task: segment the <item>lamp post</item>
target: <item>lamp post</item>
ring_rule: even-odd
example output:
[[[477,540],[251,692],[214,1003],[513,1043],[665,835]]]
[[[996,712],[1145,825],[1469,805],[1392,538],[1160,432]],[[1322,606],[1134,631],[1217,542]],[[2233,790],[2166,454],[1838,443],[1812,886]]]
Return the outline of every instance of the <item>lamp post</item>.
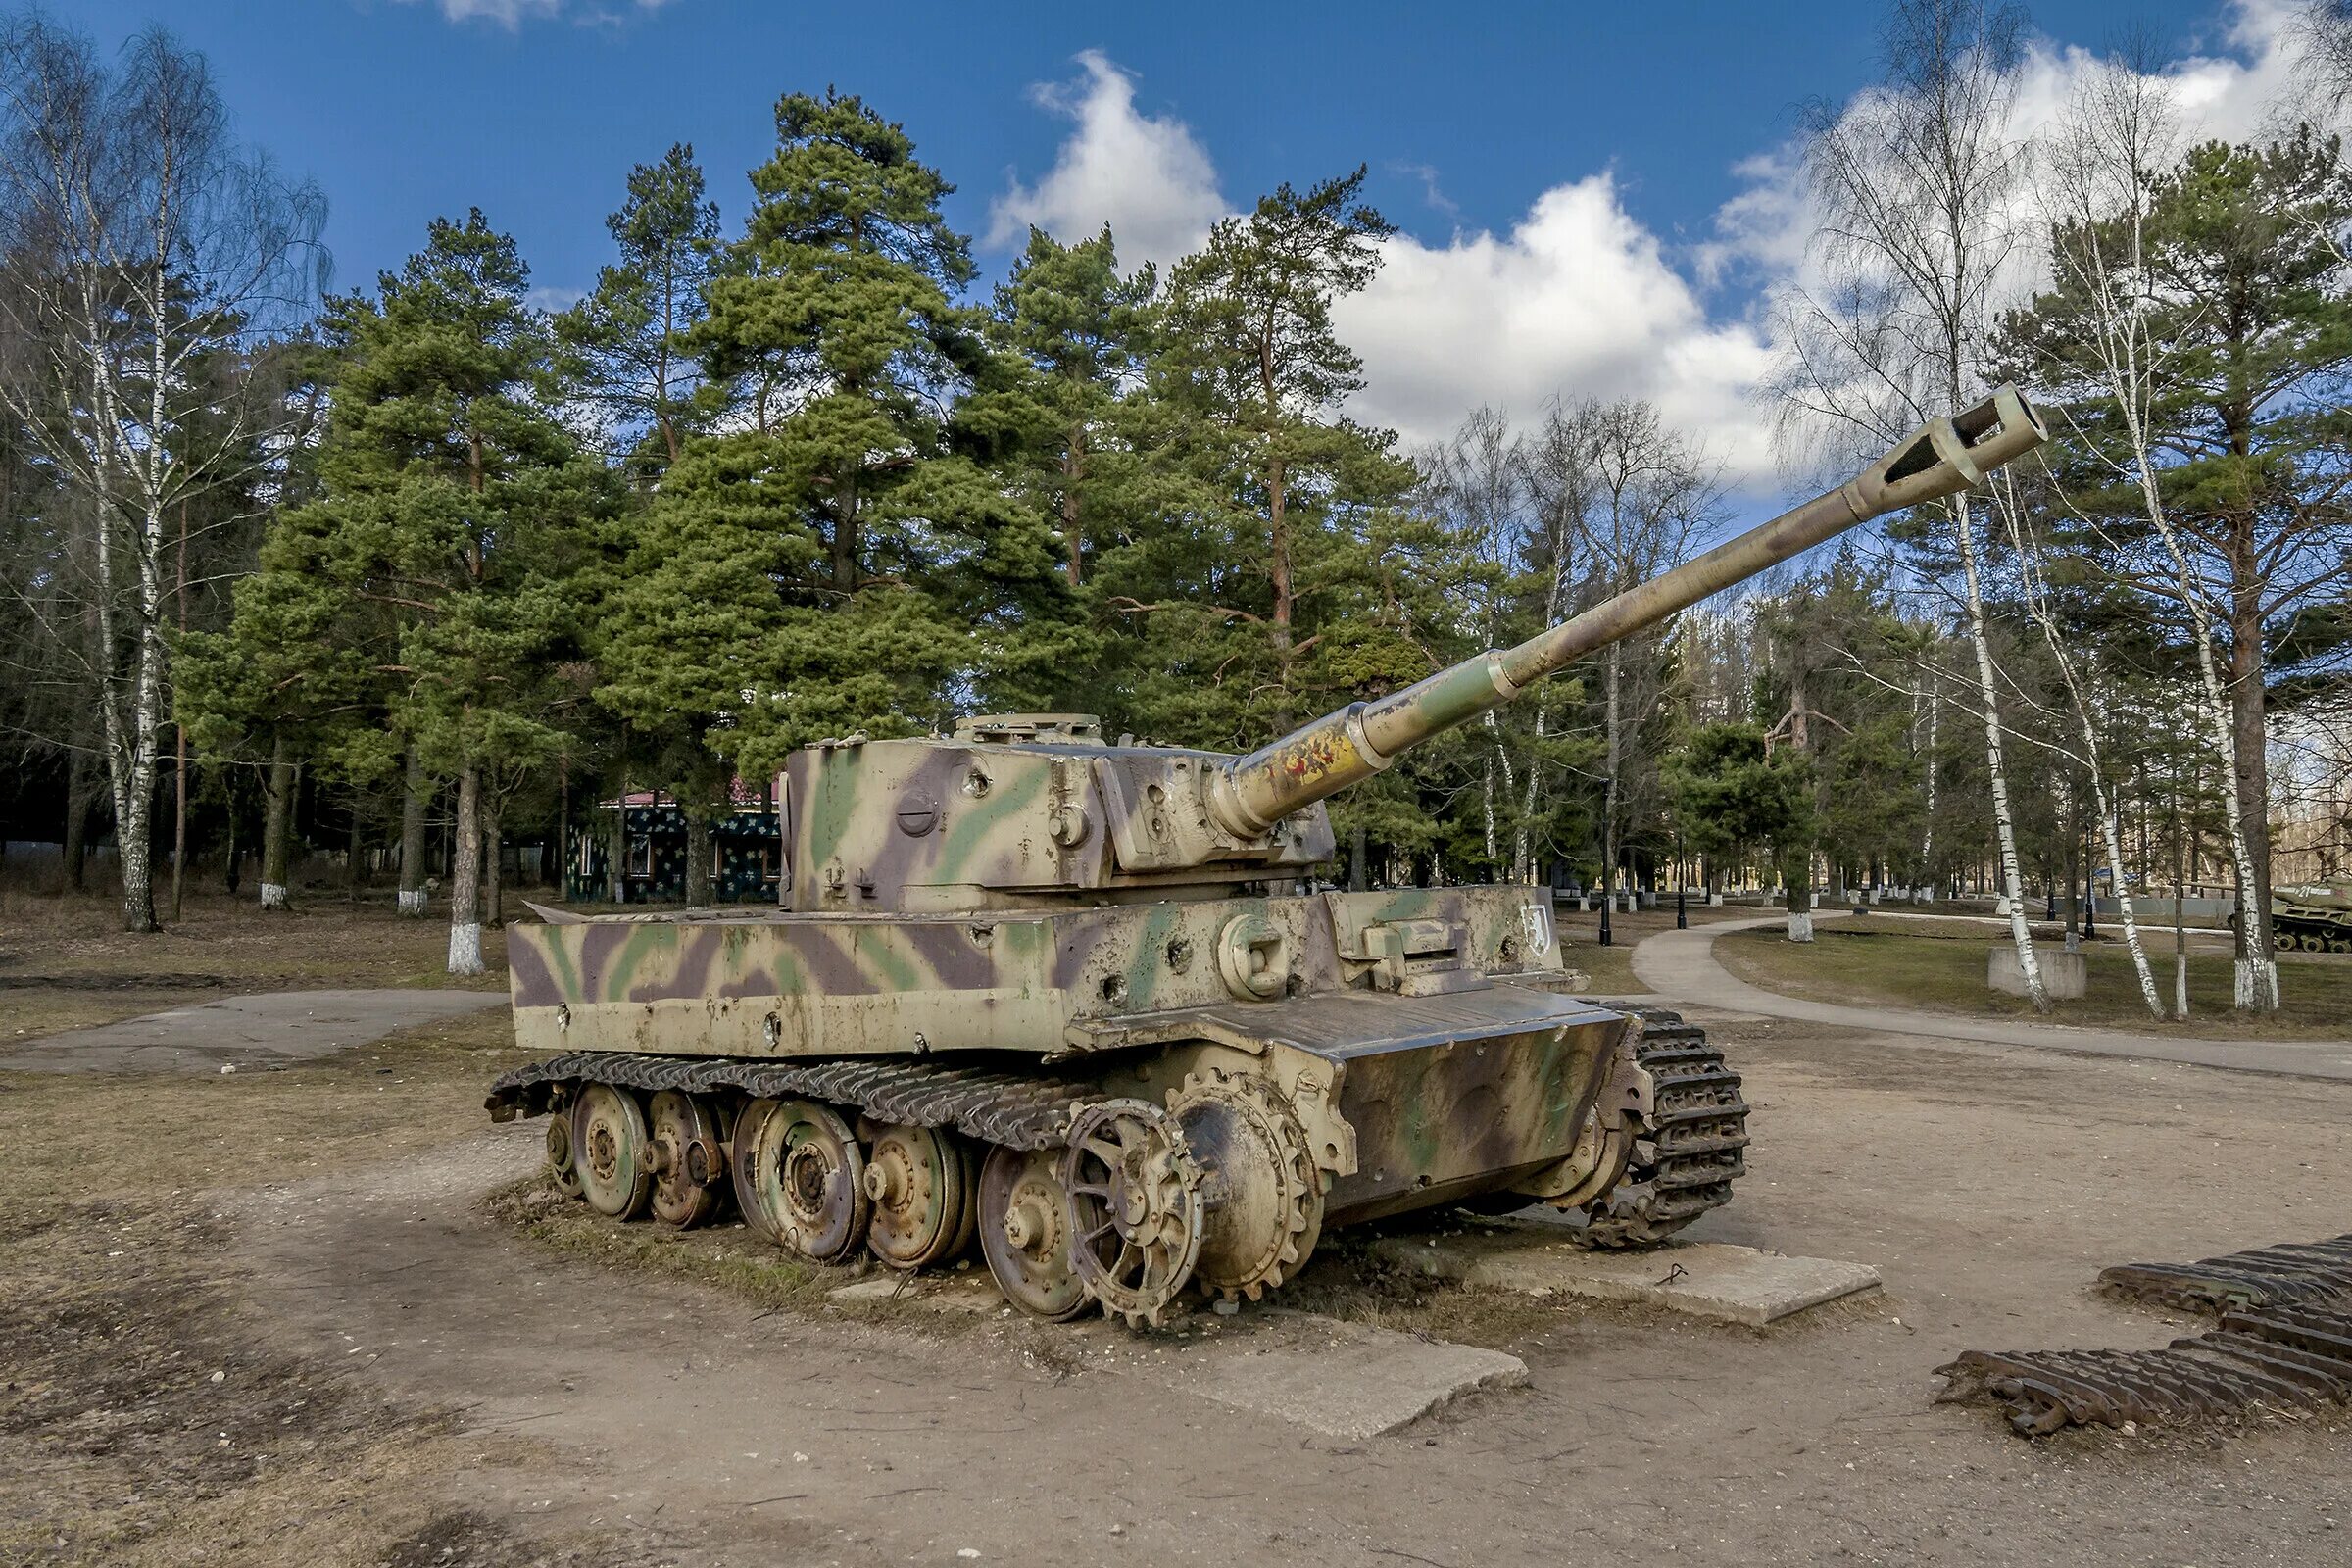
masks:
[[[1687,929],[1689,924],[1687,909],[1687,868],[1684,863],[1684,848],[1682,834],[1678,827],[1676,842],[1676,912],[1678,929]]]
[[[2085,846],[2084,911],[2082,935],[2085,940],[2095,939],[2096,880],[2095,832],[2086,826]]]

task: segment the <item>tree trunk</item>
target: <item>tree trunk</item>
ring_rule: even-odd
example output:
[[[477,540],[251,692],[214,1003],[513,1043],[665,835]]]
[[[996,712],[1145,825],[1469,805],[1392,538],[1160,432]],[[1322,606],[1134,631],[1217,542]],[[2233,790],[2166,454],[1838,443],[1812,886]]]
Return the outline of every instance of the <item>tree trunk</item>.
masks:
[[[1995,672],[1987,639],[1969,496],[1962,494],[1952,498],[1951,505],[1965,583],[1970,638],[1976,661],[1980,702],[1984,705],[1986,756],[1992,807],[2004,889],[2008,899],[2012,940],[2030,999],[2037,1012],[2047,1012],[2051,1005],[2038,964],[2028,919],[2005,764]]]
[[[237,802],[232,784],[228,791],[228,803],[226,828],[227,836],[226,854],[224,863],[224,882],[227,894],[232,900],[236,896],[241,880],[243,850],[239,842]]]
[[[2185,930],[2184,901],[2187,894],[2188,839],[2182,820],[2183,796],[2180,789],[2178,764],[2176,763],[2174,801],[2174,882],[2175,904],[2174,934],[2175,966],[2174,1004],[2176,1017],[2184,1021],[2189,1015],[2188,957]]]
[[[482,820],[484,892],[482,898],[482,910],[485,926],[503,930],[503,809],[496,795],[493,791],[483,802],[480,812]]]
[[[1350,892],[1361,892],[1367,890],[1366,836],[1364,828],[1359,824],[1351,828],[1350,839],[1348,888]]]
[[[187,728],[184,722],[175,722],[175,782],[172,870],[171,889],[171,919],[176,924],[182,916],[185,874],[188,787]],[[188,530],[188,508],[185,499],[180,504],[174,592],[179,633],[184,637],[187,630],[186,557]]]
[[[469,763],[459,774],[454,846],[450,870],[451,917],[446,972],[460,977],[484,973],[480,905],[481,849],[480,794],[478,769]]]
[[[347,828],[346,904],[356,904],[365,879],[364,866],[365,850],[361,802],[356,789],[347,800]]]
[[[412,748],[405,759],[399,861],[398,914],[405,917],[421,918],[426,910],[426,811],[428,788],[421,757]]]
[[[614,815],[612,823],[609,861],[610,901],[616,905],[625,905],[626,895],[627,804],[629,785],[626,765],[628,733],[625,723],[621,730],[619,751],[615,771],[618,787]]]
[[[271,760],[265,778],[265,819],[259,906],[265,910],[286,910],[289,906],[289,860],[295,765],[288,756],[288,745],[281,733],[273,742]]]
[[[188,770],[187,735],[185,724],[176,724],[175,762],[175,787],[172,872],[171,891],[171,918],[176,924],[182,917],[187,839]]]
[[[1807,851],[1785,858],[1783,866],[1788,941],[1799,943],[1813,942],[1811,853]]]
[[[681,806],[685,821],[685,858],[684,898],[690,907],[708,907],[712,902],[712,856],[710,811],[700,799],[689,804],[682,799]]]
[[[1083,569],[1083,535],[1080,498],[1077,487],[1084,475],[1086,428],[1082,423],[1073,426],[1068,433],[1062,463],[1063,485],[1060,500],[1061,524],[1065,542],[1067,585],[1074,591],[1081,586]]]
[[[2268,823],[2267,731],[2259,595],[2262,585],[2249,571],[2233,571],[2230,623],[2230,699],[2236,800],[2231,805],[2244,850],[2247,888],[2239,920],[2237,1006],[2259,1012],[2276,1011],[2280,1001],[2271,903],[2272,882]]]
[[[552,886],[559,901],[569,898],[568,854],[570,849],[568,760],[567,756],[560,764],[559,787],[559,812],[556,829],[552,884],[543,865],[542,885]]]
[[[87,829],[93,791],[89,754],[78,739],[70,751],[63,850],[64,869],[68,888],[76,893],[86,890]]]

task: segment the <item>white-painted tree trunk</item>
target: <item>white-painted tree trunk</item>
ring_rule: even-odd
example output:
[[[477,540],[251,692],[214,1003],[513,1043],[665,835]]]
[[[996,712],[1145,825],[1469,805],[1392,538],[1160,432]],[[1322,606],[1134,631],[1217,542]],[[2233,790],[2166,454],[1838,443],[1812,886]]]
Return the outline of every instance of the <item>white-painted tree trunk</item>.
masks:
[[[451,975],[469,976],[484,973],[480,911],[481,833],[478,768],[469,764],[460,773],[451,873],[451,919],[447,970]]]
[[[2127,944],[2143,1000],[2153,1016],[2161,1022],[2165,1013],[2139,933],[2116,829],[2114,806],[2104,776],[2097,721],[2098,703],[2077,667],[2052,615],[2031,539],[2025,526],[2014,484],[2005,473],[1995,480],[1995,508],[2005,518],[2018,566],[2021,590],[2029,615],[2040,632],[2066,687],[2082,738],[2084,763],[2091,786]],[[2086,874],[2085,895],[2095,915],[2095,880]],[[2070,952],[2075,946],[2074,932],[2069,931]]]
[[[1937,651],[1931,647],[1930,663],[1925,675],[1927,722],[1925,780],[1925,817],[1922,840],[1920,872],[1923,892],[1914,902],[1925,902],[1924,890],[1934,876],[1933,864],[1937,790],[1940,700],[1938,668],[1934,662]]]
[[[1997,846],[2009,910],[2011,935],[2029,996],[2037,1011],[2048,1012],[2050,1004],[2026,913],[2013,812],[2009,796],[1995,673],[1987,637],[1970,497],[1964,492],[1951,498],[1952,517],[1963,569],[1970,639],[1975,658],[1979,694],[1984,710],[1986,755]]]

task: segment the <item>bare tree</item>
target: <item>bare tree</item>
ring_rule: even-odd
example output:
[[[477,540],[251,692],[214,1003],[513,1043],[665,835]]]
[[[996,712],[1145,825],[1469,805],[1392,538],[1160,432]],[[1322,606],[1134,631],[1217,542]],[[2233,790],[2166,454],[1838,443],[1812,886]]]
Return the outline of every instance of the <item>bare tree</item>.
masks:
[[[244,482],[296,413],[268,394],[256,346],[309,311],[325,262],[317,240],[324,207],[314,187],[285,185],[266,159],[236,144],[206,61],[157,28],[133,38],[110,72],[87,39],[31,13],[0,23],[0,403],[85,506],[88,533],[87,652],[113,800],[125,929],[156,930],[150,860],[151,811],[169,691],[166,605],[173,510],[212,487]]]
[[[1723,497],[1716,469],[1700,448],[1667,427],[1655,406],[1640,399],[1553,408],[1540,447],[1547,473],[1540,486],[1546,494],[1582,496],[1585,505],[1572,519],[1572,558],[1581,565],[1580,599],[1592,604],[1624,592],[1681,563],[1696,533],[1721,518]],[[1648,758],[1642,750],[1641,726],[1655,710],[1663,677],[1663,628],[1612,642],[1599,654],[1602,738],[1601,865],[1603,899],[1613,896],[1623,829],[1632,812],[1628,787]]]
[[[1452,437],[1425,452],[1420,460],[1429,500],[1485,568],[1485,588],[1465,608],[1465,629],[1476,646],[1496,647],[1509,640],[1499,635],[1511,579],[1519,564],[1523,545],[1525,493],[1524,457],[1502,412],[1483,405],[1468,416]],[[1481,772],[1483,847],[1490,865],[1502,864],[1502,829],[1516,791],[1516,765],[1499,717],[1490,709],[1484,718]],[[1528,830],[1524,816],[1512,826],[1512,880],[1533,881]]]
[[[1898,0],[1882,42],[1886,79],[1846,106],[1817,105],[1807,116],[1804,152],[1808,188],[1821,213],[1813,249],[1822,275],[1784,292],[1776,309],[1785,348],[1780,384],[1787,435],[1845,457],[1882,449],[1933,415],[1963,407],[1983,385],[1984,350],[2015,242],[2013,213],[2028,171],[2028,150],[2011,128],[2015,66],[2021,52],[2022,14],[1975,0]],[[1975,659],[1997,846],[2013,942],[2030,996],[2039,1010],[2049,1006],[2025,908],[1994,661],[1986,636],[1981,544],[1968,494],[1943,503],[1962,578],[1964,618]]]
[[[2095,690],[2096,672],[2081,667],[2060,632],[2040,564],[2043,553],[2029,524],[2027,508],[2015,473],[2004,469],[1992,481],[1993,511],[2006,527],[2018,568],[2023,608],[2044,640],[2071,704],[2077,758],[2087,775],[2129,952],[2145,1004],[2159,1022],[2166,1016],[2141,939],[2121,846],[2117,812],[2099,736],[2100,696]]]
[[[2048,212],[2052,281],[2084,305],[2083,360],[2071,372],[2088,371],[2097,395],[2113,410],[2113,429],[2079,444],[2111,470],[2114,482],[2135,493],[2159,555],[2135,585],[2177,604],[2187,617],[2201,687],[2196,715],[2218,760],[2228,799],[2230,852],[2238,907],[2234,987],[2235,1006],[2266,1010],[2278,1005],[2278,974],[2271,944],[2268,909],[2248,834],[2231,700],[2217,656],[2213,587],[2166,503],[2156,404],[2167,393],[2165,352],[2151,323],[2166,304],[2162,279],[2149,258],[2148,223],[2157,178],[2178,157],[2180,140],[2169,83],[2142,60],[2125,57],[2090,66],[2048,137],[2046,177],[2040,185]],[[2131,575],[2131,546],[2102,537],[2120,575]]]

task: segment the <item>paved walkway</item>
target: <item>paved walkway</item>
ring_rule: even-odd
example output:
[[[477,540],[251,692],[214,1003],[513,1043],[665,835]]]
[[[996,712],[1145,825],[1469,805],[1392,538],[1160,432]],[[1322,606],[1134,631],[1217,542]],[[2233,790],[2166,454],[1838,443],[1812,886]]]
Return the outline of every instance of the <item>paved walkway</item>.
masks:
[[[2304,1042],[2204,1039],[2077,1027],[2036,1021],[1981,1019],[1814,1002],[1763,990],[1735,977],[1714,958],[1711,945],[1722,933],[1779,925],[1786,916],[1774,914],[1657,933],[1637,944],[1631,960],[1635,974],[1647,989],[1691,1005],[1791,1020],[1958,1042],[1972,1042],[2175,1062],[2236,1070],[2352,1081],[2352,1040]]]
[[[371,1042],[402,1028],[506,1004],[505,995],[495,992],[384,988],[270,993],[234,997],[40,1038],[0,1054],[0,1071],[189,1071],[215,1073],[231,1068],[274,1068]]]

